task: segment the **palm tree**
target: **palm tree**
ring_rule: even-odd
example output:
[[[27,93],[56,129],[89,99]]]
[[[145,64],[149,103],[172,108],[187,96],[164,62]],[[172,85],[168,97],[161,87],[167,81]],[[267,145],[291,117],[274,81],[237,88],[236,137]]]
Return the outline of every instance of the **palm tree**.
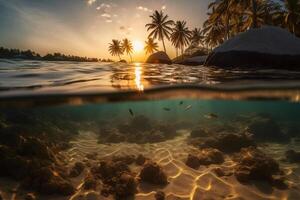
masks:
[[[237,7],[239,2],[238,1],[240,0],[217,0],[214,2],[210,3],[208,8],[213,10],[213,11],[210,16],[211,20],[217,20],[222,21],[223,26],[225,33],[225,38],[223,39],[228,40],[230,37],[230,32],[233,15],[236,14]]]
[[[162,41],[164,50],[166,53],[165,40],[163,39],[167,38],[169,41],[172,30],[171,26],[175,23],[171,20],[168,20],[168,15],[164,15],[164,14],[161,10],[160,12],[156,10],[150,17],[152,18],[152,22],[148,24],[146,24],[147,31],[151,31],[148,37],[150,38],[157,39],[160,41]]]
[[[287,27],[288,27],[291,32],[295,34],[297,26],[300,26],[300,0],[285,0],[285,4],[286,10],[283,15],[284,19],[284,22]]]
[[[258,28],[266,24],[272,24],[273,22],[273,18],[275,14],[279,10],[281,6],[276,2],[275,2],[268,0],[234,0],[236,1],[240,4],[240,8],[244,11],[245,18],[244,25],[244,30],[246,30],[250,28]]]
[[[184,21],[177,21],[174,28],[173,27],[173,31],[171,35],[171,40],[173,45],[175,46],[176,50],[179,49],[181,49],[181,53],[183,57],[184,47],[187,46],[190,42],[191,34],[191,30],[190,32],[187,26],[186,28],[186,22]]]
[[[158,44],[155,42],[154,41],[152,38],[148,38],[148,41],[145,41],[145,45],[144,49],[146,52],[146,54],[152,54],[155,52],[153,51],[158,51]]]
[[[264,11],[265,1],[261,0],[247,0],[242,2],[244,2],[244,4],[245,8],[249,8],[245,11],[246,18],[245,23],[245,29],[250,28],[257,28],[264,24],[264,19],[263,14],[264,16]]]
[[[121,60],[120,54],[121,55],[122,55],[124,51],[123,50],[121,43],[121,41],[117,40],[112,40],[112,43],[109,44],[109,53],[113,56],[118,56],[120,60]]]
[[[202,30],[200,28],[196,28],[192,30],[191,33],[191,43],[195,45],[196,46],[200,45],[198,44],[201,43],[204,37],[203,36]]]
[[[131,55],[133,51],[133,46],[131,42],[131,41],[126,38],[124,40],[123,38],[122,47],[124,52],[126,52],[126,54],[130,56],[131,61],[132,63],[132,57]]]
[[[224,25],[222,19],[218,18],[216,18],[213,16],[215,11],[215,9],[213,8],[211,13],[208,13],[209,17],[204,23],[202,32],[203,32],[205,39],[204,37],[204,41],[206,44],[208,49],[209,47],[212,48],[219,45],[220,44],[224,41],[225,35],[225,30]]]

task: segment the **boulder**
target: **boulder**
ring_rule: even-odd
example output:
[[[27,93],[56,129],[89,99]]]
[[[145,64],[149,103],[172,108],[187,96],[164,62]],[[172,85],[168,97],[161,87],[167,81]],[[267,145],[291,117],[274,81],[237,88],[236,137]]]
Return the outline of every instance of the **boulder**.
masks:
[[[147,161],[143,166],[143,167],[140,173],[140,178],[142,182],[144,182],[156,185],[165,185],[168,183],[167,178],[167,176],[162,169],[158,164],[151,161]]]
[[[224,162],[224,158],[223,153],[216,149],[210,148],[205,148],[207,149],[202,149],[200,153],[199,152],[198,157],[200,164],[201,165],[219,164],[220,164]]]
[[[274,67],[283,68],[299,68],[300,56],[300,39],[295,36],[288,31],[279,27],[265,26],[263,28],[251,29],[243,33],[241,33],[225,42],[221,45],[213,50],[206,60],[205,65],[210,66],[225,67],[223,68],[234,67],[269,67],[276,68]]]
[[[127,197],[134,196],[134,195],[137,191],[137,183],[135,179],[131,174],[125,172],[123,173],[122,173],[117,181],[116,185],[115,194],[117,199],[126,199]]]
[[[165,193],[162,191],[157,191],[155,194],[155,200],[165,200]]]
[[[111,160],[101,161],[99,165],[91,169],[92,174],[97,178],[101,179],[103,184],[101,191],[101,196],[107,197],[110,195],[114,195],[116,199],[126,199],[133,196],[137,191],[137,183],[135,179],[135,175],[131,171],[126,163],[128,163],[128,159],[118,159],[114,158]],[[130,158],[130,163],[132,162]],[[93,188],[95,186],[92,184]]]
[[[96,190],[97,186],[97,182],[95,178],[94,177],[90,175],[91,176],[87,176],[84,180],[83,187],[85,190]]]
[[[172,64],[172,62],[168,55],[164,52],[161,51],[157,52],[149,56],[146,62],[146,63],[157,64]]]
[[[123,59],[122,59],[118,62],[121,63],[127,63],[127,61]]]
[[[32,193],[27,193],[24,198],[26,200],[36,200],[36,196]]]
[[[135,161],[137,165],[141,166],[146,162],[147,158],[141,154],[139,154],[136,159],[136,161]]]
[[[215,168],[212,170],[218,177],[222,177],[226,175],[224,171],[219,167]]]
[[[67,196],[71,195],[77,190],[72,186],[71,182],[65,179],[59,174],[50,167],[44,167],[31,172],[32,176],[28,177],[23,181],[22,186],[26,189],[33,189],[42,194],[51,195],[55,194]]]
[[[182,60],[179,60],[175,62],[177,64],[190,66],[194,66],[203,65],[205,62],[207,58],[207,56],[195,56],[197,57],[186,58]]]
[[[200,166],[201,165],[220,164],[224,162],[224,158],[223,153],[216,149],[210,148],[204,148],[206,149],[202,149],[198,155],[195,155],[189,154],[185,164],[190,167],[194,169],[198,169]]]
[[[265,154],[259,150],[253,147],[249,147],[251,148],[243,148],[240,153],[236,155],[235,159],[237,162],[234,173],[238,181],[242,182],[243,183],[248,182],[254,180],[258,180],[267,182],[272,184],[277,181],[272,177],[282,174],[281,173],[281,169],[280,171],[279,165],[275,160],[269,157]]]
[[[197,128],[191,131],[190,136],[191,138],[204,137],[208,137],[209,135],[209,134],[205,129],[198,127],[200,128]]]
[[[262,118],[260,117],[256,119],[251,123],[249,124],[248,129],[249,133],[252,134],[254,139],[261,142],[280,142],[280,143],[289,141],[289,136],[284,133],[276,121],[270,118]]]
[[[255,142],[254,141],[250,135],[246,134],[221,134],[212,138],[208,138],[208,139],[202,142],[202,144],[200,144],[200,147],[205,148],[215,148],[225,153],[232,153],[240,151],[240,149],[245,147],[256,146]]]
[[[70,174],[69,172],[70,177],[78,177],[83,171],[85,167],[83,163],[79,162],[76,162],[72,168],[71,167]]]
[[[287,161],[291,163],[300,163],[300,152],[297,152],[293,150],[287,150],[289,151],[285,151],[287,152],[285,153]]]
[[[200,162],[197,156],[190,154],[189,154],[185,163],[187,166],[194,169],[198,169],[200,166]]]

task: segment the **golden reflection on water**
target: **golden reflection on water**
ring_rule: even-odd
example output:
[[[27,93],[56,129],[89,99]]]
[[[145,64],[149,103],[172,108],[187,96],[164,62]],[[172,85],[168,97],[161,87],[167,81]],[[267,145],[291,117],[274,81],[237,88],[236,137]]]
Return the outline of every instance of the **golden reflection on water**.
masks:
[[[137,88],[139,91],[143,91],[144,90],[144,86],[142,82],[142,68],[140,63],[135,63],[135,84]]]

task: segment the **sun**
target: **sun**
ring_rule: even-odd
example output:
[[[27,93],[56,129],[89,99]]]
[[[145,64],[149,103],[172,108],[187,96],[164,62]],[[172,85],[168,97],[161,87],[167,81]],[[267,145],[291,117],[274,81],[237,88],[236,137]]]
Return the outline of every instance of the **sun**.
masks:
[[[144,46],[143,42],[139,41],[140,40],[136,40],[134,41],[133,42],[133,49],[135,52],[139,52],[143,51],[144,47]]]

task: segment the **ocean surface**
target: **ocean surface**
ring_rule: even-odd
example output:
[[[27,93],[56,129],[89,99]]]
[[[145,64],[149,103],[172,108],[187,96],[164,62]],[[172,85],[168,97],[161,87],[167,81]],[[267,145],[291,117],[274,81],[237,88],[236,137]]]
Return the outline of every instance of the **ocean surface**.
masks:
[[[110,199],[125,200],[129,199],[148,200],[158,199],[177,200],[224,199],[283,199],[296,200],[300,198],[300,71],[265,69],[220,69],[212,67],[198,66],[108,63],[49,62],[14,60],[0,60],[0,195],[4,199],[22,199],[26,198],[71,200]]]

